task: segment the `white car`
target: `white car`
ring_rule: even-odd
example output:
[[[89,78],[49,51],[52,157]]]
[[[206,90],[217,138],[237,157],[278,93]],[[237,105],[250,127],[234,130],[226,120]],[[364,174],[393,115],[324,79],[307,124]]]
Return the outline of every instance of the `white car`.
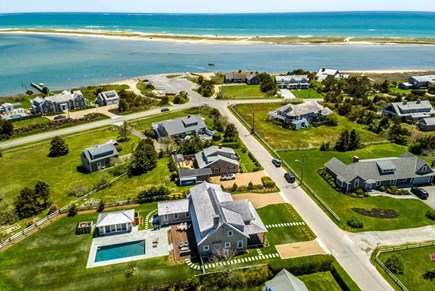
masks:
[[[220,179],[221,181],[228,180],[234,180],[236,178],[235,174],[231,173],[226,174],[222,175]]]

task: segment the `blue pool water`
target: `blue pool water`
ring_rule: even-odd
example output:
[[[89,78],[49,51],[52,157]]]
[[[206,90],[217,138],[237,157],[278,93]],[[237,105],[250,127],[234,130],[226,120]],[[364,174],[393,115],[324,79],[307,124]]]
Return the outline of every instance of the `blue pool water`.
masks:
[[[99,247],[96,254],[95,262],[98,262],[123,258],[141,255],[145,255],[145,243],[144,239],[139,241],[129,242],[125,243],[105,246]]]

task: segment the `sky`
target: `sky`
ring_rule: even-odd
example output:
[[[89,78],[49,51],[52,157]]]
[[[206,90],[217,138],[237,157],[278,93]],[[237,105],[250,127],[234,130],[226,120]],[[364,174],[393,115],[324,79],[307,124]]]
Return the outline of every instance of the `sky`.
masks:
[[[0,13],[29,12],[127,12],[170,13],[239,13],[262,12],[295,12],[318,11],[435,11],[435,0],[418,0],[414,1],[404,0],[310,0],[306,1],[292,0],[217,0],[0,0]]]

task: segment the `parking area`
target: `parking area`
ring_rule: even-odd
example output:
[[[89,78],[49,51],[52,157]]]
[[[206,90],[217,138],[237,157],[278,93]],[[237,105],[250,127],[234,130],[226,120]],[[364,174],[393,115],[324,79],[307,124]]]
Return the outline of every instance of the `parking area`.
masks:
[[[424,186],[426,187],[421,187],[428,191],[429,195],[428,199],[422,201],[433,209],[435,209],[435,186]]]
[[[294,243],[279,245],[276,246],[277,251],[282,259],[286,259],[298,257],[308,256],[321,254],[325,254],[326,252],[316,240],[313,241]]]
[[[247,199],[251,202],[255,209],[256,208],[260,208],[273,204],[278,204],[285,203],[285,202],[279,193],[256,194],[252,193],[242,193],[244,194],[239,194],[233,195],[234,200],[240,200]]]
[[[217,184],[222,185],[225,187],[230,187],[235,183],[239,186],[246,186],[251,182],[255,185],[257,185],[262,184],[261,177],[266,176],[267,176],[263,169],[262,171],[260,171],[249,173],[239,173],[235,174],[236,178],[236,179],[232,180],[222,181],[220,180],[220,176],[215,176],[211,177],[211,182]]]

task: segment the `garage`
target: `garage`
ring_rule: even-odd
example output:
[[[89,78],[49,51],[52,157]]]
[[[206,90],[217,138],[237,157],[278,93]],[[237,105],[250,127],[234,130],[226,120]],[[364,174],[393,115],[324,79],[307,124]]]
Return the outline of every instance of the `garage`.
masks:
[[[425,177],[415,177],[413,181],[413,184],[418,185],[423,184],[427,184],[431,183],[432,176],[427,176]]]

